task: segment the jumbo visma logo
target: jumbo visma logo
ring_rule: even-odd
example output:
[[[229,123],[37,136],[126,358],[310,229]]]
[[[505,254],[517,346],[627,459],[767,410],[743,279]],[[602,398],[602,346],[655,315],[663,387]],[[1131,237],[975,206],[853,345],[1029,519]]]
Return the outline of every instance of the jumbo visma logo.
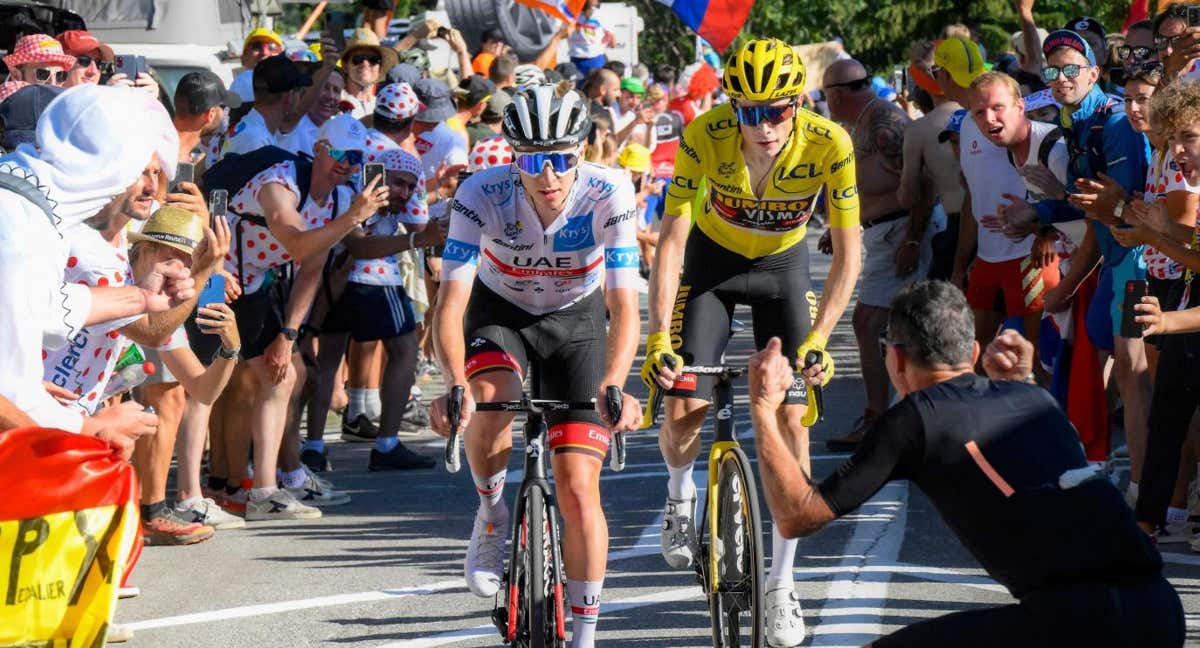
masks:
[[[555,234],[554,243],[554,251],[561,252],[579,251],[595,246],[595,241],[592,229],[593,214],[589,212],[588,214],[569,218],[564,226]]]

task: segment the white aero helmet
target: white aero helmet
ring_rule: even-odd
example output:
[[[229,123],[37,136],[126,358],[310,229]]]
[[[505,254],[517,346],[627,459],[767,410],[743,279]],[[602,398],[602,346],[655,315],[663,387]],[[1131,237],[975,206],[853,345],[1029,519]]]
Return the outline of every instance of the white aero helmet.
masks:
[[[512,103],[505,108],[502,123],[502,133],[515,152],[537,151],[567,148],[578,146],[585,140],[591,127],[587,102],[581,94],[572,89],[562,92],[559,85],[544,84],[522,90],[515,95]]]

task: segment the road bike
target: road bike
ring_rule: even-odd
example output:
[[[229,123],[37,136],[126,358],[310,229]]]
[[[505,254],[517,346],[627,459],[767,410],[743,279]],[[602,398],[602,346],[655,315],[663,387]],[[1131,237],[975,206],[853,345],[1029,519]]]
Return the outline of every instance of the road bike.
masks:
[[[520,400],[476,403],[476,412],[492,412],[525,413],[524,429],[525,451],[523,478],[518,490],[509,542],[510,555],[497,598],[504,595],[504,602],[493,610],[492,619],[505,642],[520,648],[560,648],[566,645],[566,619],[564,601],[564,574],[557,506],[547,478],[544,441],[546,434],[545,413],[551,411],[591,411],[595,409],[595,401],[564,401],[537,399],[523,393]],[[449,472],[458,472],[461,466],[459,454],[460,441],[459,434],[464,388],[456,385],[451,390],[448,405],[448,417],[451,430],[445,449],[445,465]],[[626,450],[624,436],[613,432],[610,465],[616,472],[624,469]],[[621,415],[622,395],[618,387],[609,385],[606,389],[606,406],[611,421],[618,421]]]
[[[708,486],[697,530],[697,545],[692,547],[697,578],[709,601],[713,644],[714,648],[762,648],[766,645],[764,626],[764,568],[762,526],[757,487],[749,459],[737,439],[734,419],[732,381],[746,373],[746,367],[723,365],[708,366],[694,365],[677,369],[680,374],[706,375],[715,377],[712,395],[715,437],[708,456]],[[648,408],[650,424],[655,422],[665,391],[656,386],[652,391]],[[824,402],[820,387],[814,387],[810,410],[817,410],[816,419]],[[821,355],[810,351],[805,360],[805,367],[821,362]],[[675,369],[672,359],[665,358],[668,368]]]

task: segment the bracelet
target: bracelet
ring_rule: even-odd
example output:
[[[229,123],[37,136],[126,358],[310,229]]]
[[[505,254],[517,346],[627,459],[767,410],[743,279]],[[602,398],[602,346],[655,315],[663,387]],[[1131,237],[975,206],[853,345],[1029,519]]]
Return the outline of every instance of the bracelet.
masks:
[[[241,348],[237,347],[232,349],[227,349],[222,345],[218,350],[218,355],[222,358],[229,360],[235,360],[238,358]]]

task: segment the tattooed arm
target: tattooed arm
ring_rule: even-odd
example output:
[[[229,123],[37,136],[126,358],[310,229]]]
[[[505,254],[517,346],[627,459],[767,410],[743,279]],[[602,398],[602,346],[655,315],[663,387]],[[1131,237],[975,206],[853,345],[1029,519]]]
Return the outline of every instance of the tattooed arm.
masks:
[[[854,141],[857,162],[858,184],[862,205],[862,221],[867,222],[902,208],[897,195],[904,164],[904,140],[905,130],[912,121],[896,106],[880,101],[864,119],[862,126],[855,134]]]

